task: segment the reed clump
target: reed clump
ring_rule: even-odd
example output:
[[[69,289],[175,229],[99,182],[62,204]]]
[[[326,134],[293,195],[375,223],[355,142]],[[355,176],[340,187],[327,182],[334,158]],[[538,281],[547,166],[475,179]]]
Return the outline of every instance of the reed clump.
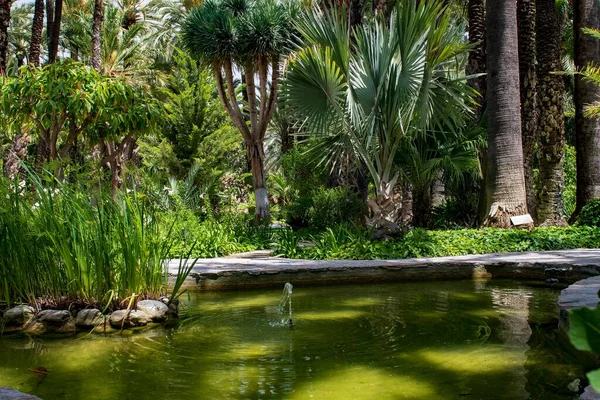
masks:
[[[69,184],[54,178],[43,178],[28,172],[26,179],[19,181],[0,180],[0,305],[9,306],[18,303],[86,304],[112,308],[131,299],[156,298],[166,294],[168,280],[163,265],[172,244],[170,232],[161,232],[161,216],[146,199],[144,194],[132,189],[112,193],[97,185]]]

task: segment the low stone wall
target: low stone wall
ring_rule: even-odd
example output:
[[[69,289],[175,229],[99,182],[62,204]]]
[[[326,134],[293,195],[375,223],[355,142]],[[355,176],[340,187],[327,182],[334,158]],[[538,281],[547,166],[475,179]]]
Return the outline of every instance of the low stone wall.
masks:
[[[237,258],[219,258],[198,260],[183,287],[190,289],[211,291],[279,287],[290,281],[295,285],[327,285],[395,281],[434,280],[453,279],[469,279],[480,274],[493,278],[530,279],[537,280],[554,279],[562,283],[571,283],[584,278],[600,275],[600,250],[587,249],[565,251],[489,254],[432,258],[389,260],[306,260],[269,257],[259,259]],[[172,260],[168,263],[170,276],[174,281],[180,261]]]
[[[124,329],[139,329],[163,325],[178,318],[178,300],[168,304],[167,298],[160,300],[143,300],[138,302],[136,308],[131,310],[117,310],[105,316],[99,309],[82,309],[75,314],[68,310],[59,310],[49,309],[37,311],[30,305],[19,305],[6,310],[0,316],[0,333],[13,333],[18,332],[33,336],[38,336],[48,333],[67,334],[74,334],[80,331],[99,333],[110,333],[120,331]]]

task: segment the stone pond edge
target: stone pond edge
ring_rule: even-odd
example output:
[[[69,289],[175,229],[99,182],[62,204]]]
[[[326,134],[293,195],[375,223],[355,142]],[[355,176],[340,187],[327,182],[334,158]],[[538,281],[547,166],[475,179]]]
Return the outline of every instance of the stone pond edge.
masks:
[[[104,334],[118,332],[125,330],[137,330],[151,328],[168,324],[178,319],[178,301],[168,302],[167,297],[160,300],[142,300],[138,302],[135,308],[117,310],[105,315],[97,308],[82,309],[73,314],[70,310],[47,309],[37,310],[29,305],[19,305],[9,308],[0,314],[0,335],[20,333],[30,336],[38,336],[48,334],[73,335],[79,332],[100,333]]]

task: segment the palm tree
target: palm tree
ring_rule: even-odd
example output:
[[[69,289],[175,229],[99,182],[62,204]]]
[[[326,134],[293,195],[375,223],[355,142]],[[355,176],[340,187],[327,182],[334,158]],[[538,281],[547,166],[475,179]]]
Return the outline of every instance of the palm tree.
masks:
[[[537,16],[537,50],[538,96],[540,144],[539,171],[540,169],[538,220],[541,225],[566,225],[563,214],[562,192],[564,180],[563,171],[565,136],[565,129],[563,105],[565,86],[563,77],[554,73],[562,71],[562,31],[563,25],[562,18],[557,10],[555,0],[536,0]]]
[[[233,123],[240,132],[246,144],[251,167],[256,204],[255,212],[257,220],[267,219],[270,214],[266,185],[264,144],[265,134],[275,108],[282,58],[289,44],[291,31],[291,20],[294,10],[272,0],[257,0],[221,1],[210,0],[191,12],[184,25],[183,32],[183,39],[190,52],[212,70],[215,77],[219,96],[231,118]],[[237,69],[245,79],[247,96],[246,110],[248,110],[250,126],[247,125],[239,103],[234,84],[234,73]]]
[[[586,80],[581,76],[576,76],[575,85],[575,101],[577,176],[577,184],[576,207],[573,217],[577,216],[582,207],[590,200],[600,198],[600,119],[594,118],[586,118],[584,114],[586,105],[596,102],[600,94],[600,88],[592,82]],[[596,0],[581,0],[574,3],[575,64],[578,70],[585,69],[589,64],[600,65],[600,42],[582,31],[585,28],[600,29],[600,3]]]
[[[303,39],[302,48],[296,53],[286,76],[286,98],[304,122],[303,129],[318,141],[312,149],[325,162],[336,160],[339,154],[348,151],[365,164],[374,185],[376,197],[368,202],[374,214],[371,224],[397,230],[398,208],[394,199],[394,188],[401,173],[395,161],[397,152],[405,138],[415,137],[433,129],[443,130],[456,128],[470,112],[469,108],[472,92],[465,82],[448,74],[455,59],[466,59],[468,48],[461,34],[451,28],[451,18],[439,4],[407,1],[402,2],[390,19],[389,26],[382,20],[356,28],[351,39],[346,18],[338,19],[336,11],[311,10],[306,17],[297,24]]]
[[[20,67],[24,65],[28,57],[33,10],[33,4],[25,4],[18,6],[13,6],[11,10],[11,20],[8,32],[8,48],[10,56],[8,58],[7,75],[16,75]]]
[[[43,38],[44,12],[44,0],[35,0],[35,4],[32,28],[31,33],[31,37],[29,55],[29,63],[35,66],[40,66],[40,58],[41,46]]]
[[[0,76],[6,75],[7,64],[8,56],[8,30],[10,22],[11,16],[11,8],[12,0],[0,0]]]
[[[536,7],[535,0],[517,0],[518,11],[517,18],[518,30],[519,64],[522,142],[523,150],[524,171],[527,199],[527,208],[535,219],[536,198],[533,173],[535,144],[537,140],[537,98],[536,85],[537,81],[536,74]]]
[[[488,135],[488,159],[486,184],[488,216],[484,222],[485,225],[501,227],[511,227],[510,217],[527,213],[527,205],[523,166],[519,86],[519,70],[516,2],[503,0],[487,0],[487,66],[488,70],[487,91]]]

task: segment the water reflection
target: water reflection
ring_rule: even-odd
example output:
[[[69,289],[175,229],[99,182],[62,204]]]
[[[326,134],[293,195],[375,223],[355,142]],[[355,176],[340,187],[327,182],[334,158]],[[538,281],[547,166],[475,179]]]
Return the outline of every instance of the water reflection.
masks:
[[[403,398],[426,399],[453,399],[467,397],[473,399],[564,399],[566,394],[556,389],[567,377],[584,375],[582,367],[558,346],[552,329],[540,321],[555,313],[554,306],[557,292],[547,289],[533,289],[517,283],[491,280],[483,284],[471,281],[314,288],[296,287],[294,291],[294,328],[271,326],[281,294],[280,290],[239,293],[196,294],[190,297],[186,313],[179,326],[165,330],[159,329],[124,337],[83,335],[78,340],[0,338],[0,385],[8,385],[44,398],[117,398],[121,399],[188,398],[261,398],[392,399]],[[42,384],[36,385],[26,368],[44,366],[50,372]]]

